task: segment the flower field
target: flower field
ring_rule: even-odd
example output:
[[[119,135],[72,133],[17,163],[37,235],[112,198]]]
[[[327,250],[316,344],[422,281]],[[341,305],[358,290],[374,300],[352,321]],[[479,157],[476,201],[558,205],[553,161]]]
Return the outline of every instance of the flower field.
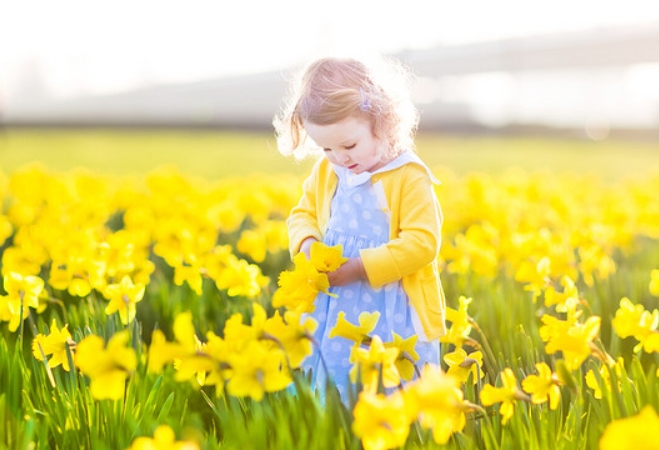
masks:
[[[656,449],[651,430],[659,424],[659,201],[659,173],[612,179],[591,174],[510,169],[497,173],[475,172],[457,173],[442,165],[433,170],[442,182],[436,189],[445,217],[440,264],[449,308],[440,367],[416,367],[415,336],[370,336],[379,317],[363,313],[359,323],[340,322],[333,331],[335,338],[354,340],[353,393],[345,404],[330,387],[322,403],[298,367],[312,353],[314,322],[306,317],[317,292],[327,289],[327,273],[342,262],[340,248],[314,247],[311,259],[288,257],[285,218],[301,193],[302,174],[279,172],[268,175],[203,178],[169,165],[127,176],[80,169],[58,171],[41,164],[28,164],[0,174],[0,240],[2,284],[0,295],[0,448],[17,449],[328,449],[448,448],[453,449]]]

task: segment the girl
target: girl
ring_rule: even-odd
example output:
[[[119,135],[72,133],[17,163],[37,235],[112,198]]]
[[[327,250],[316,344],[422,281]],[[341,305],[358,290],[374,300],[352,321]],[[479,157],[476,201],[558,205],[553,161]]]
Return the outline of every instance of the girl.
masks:
[[[324,153],[303,185],[303,196],[287,220],[291,255],[303,252],[309,257],[311,244],[319,240],[329,246],[342,245],[347,262],[329,276],[331,297],[321,292],[316,299],[313,316],[319,324],[315,334],[319,347],[303,366],[311,371],[316,387],[324,386],[326,375],[330,376],[345,400],[349,383],[351,341],[340,337],[328,337],[341,310],[349,322],[357,324],[360,313],[380,311],[380,318],[374,332],[385,342],[392,341],[394,332],[403,338],[417,334],[418,368],[425,363],[439,364],[439,337],[445,333],[444,317],[445,303],[436,262],[440,244],[441,212],[432,184],[437,182],[427,167],[413,151],[413,140],[419,117],[409,97],[403,70],[391,71],[386,78],[378,78],[379,72],[359,61],[351,59],[325,58],[314,62],[306,68],[293,90],[290,102],[274,122],[280,151],[285,154],[304,154],[312,146],[320,147]],[[317,352],[322,355],[328,369],[326,374]],[[400,69],[390,61],[389,68]]]

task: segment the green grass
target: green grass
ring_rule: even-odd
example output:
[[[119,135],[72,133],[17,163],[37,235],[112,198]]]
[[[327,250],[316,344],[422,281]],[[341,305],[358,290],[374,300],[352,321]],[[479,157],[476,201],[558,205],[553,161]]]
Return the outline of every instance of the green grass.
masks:
[[[628,140],[616,140],[594,141],[574,138],[513,136],[458,136],[420,135],[418,141],[418,152],[431,167],[445,166],[459,175],[475,172],[500,173],[514,166],[529,172],[548,171],[556,173],[569,172],[597,175],[609,180],[655,174],[659,173],[659,142]]]
[[[30,162],[40,161],[52,170],[67,171],[82,165],[97,173],[142,173],[167,164],[174,164],[183,171],[210,179],[259,173],[275,173],[286,172],[304,175],[313,161],[307,160],[301,162],[282,156],[277,150],[273,132],[251,132],[196,130],[88,129],[20,129],[0,130],[0,170],[9,173]],[[418,152],[430,167],[445,167],[459,175],[475,171],[497,173],[514,166],[529,171],[540,171],[592,173],[611,179],[649,174],[659,166],[659,143],[644,141],[608,140],[599,142],[564,138],[473,136],[422,134],[417,139]]]
[[[293,160],[285,158],[276,150],[274,135],[263,133],[217,132],[186,130],[110,130],[94,129],[72,130],[48,129],[3,130],[0,134],[0,167],[7,174],[25,164],[37,161],[56,171],[67,171],[77,167],[85,167],[97,173],[143,173],[163,165],[176,165],[184,172],[212,179],[263,172],[273,173],[278,172],[307,171]]]

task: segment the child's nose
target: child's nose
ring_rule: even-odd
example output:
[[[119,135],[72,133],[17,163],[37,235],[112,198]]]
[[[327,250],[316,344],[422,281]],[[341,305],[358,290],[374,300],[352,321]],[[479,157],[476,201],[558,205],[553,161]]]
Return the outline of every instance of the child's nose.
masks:
[[[341,153],[338,155],[340,163],[344,164],[350,161],[350,156],[346,153]]]

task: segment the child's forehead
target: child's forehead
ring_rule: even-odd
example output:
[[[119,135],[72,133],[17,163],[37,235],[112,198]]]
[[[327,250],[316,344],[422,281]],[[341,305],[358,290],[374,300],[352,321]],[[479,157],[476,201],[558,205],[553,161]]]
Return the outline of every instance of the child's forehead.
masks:
[[[345,119],[334,123],[321,125],[310,122],[305,123],[304,127],[307,133],[316,143],[320,144],[320,141],[330,143],[344,144],[357,139],[363,136],[371,133],[371,124],[369,120],[360,117],[350,116]]]

